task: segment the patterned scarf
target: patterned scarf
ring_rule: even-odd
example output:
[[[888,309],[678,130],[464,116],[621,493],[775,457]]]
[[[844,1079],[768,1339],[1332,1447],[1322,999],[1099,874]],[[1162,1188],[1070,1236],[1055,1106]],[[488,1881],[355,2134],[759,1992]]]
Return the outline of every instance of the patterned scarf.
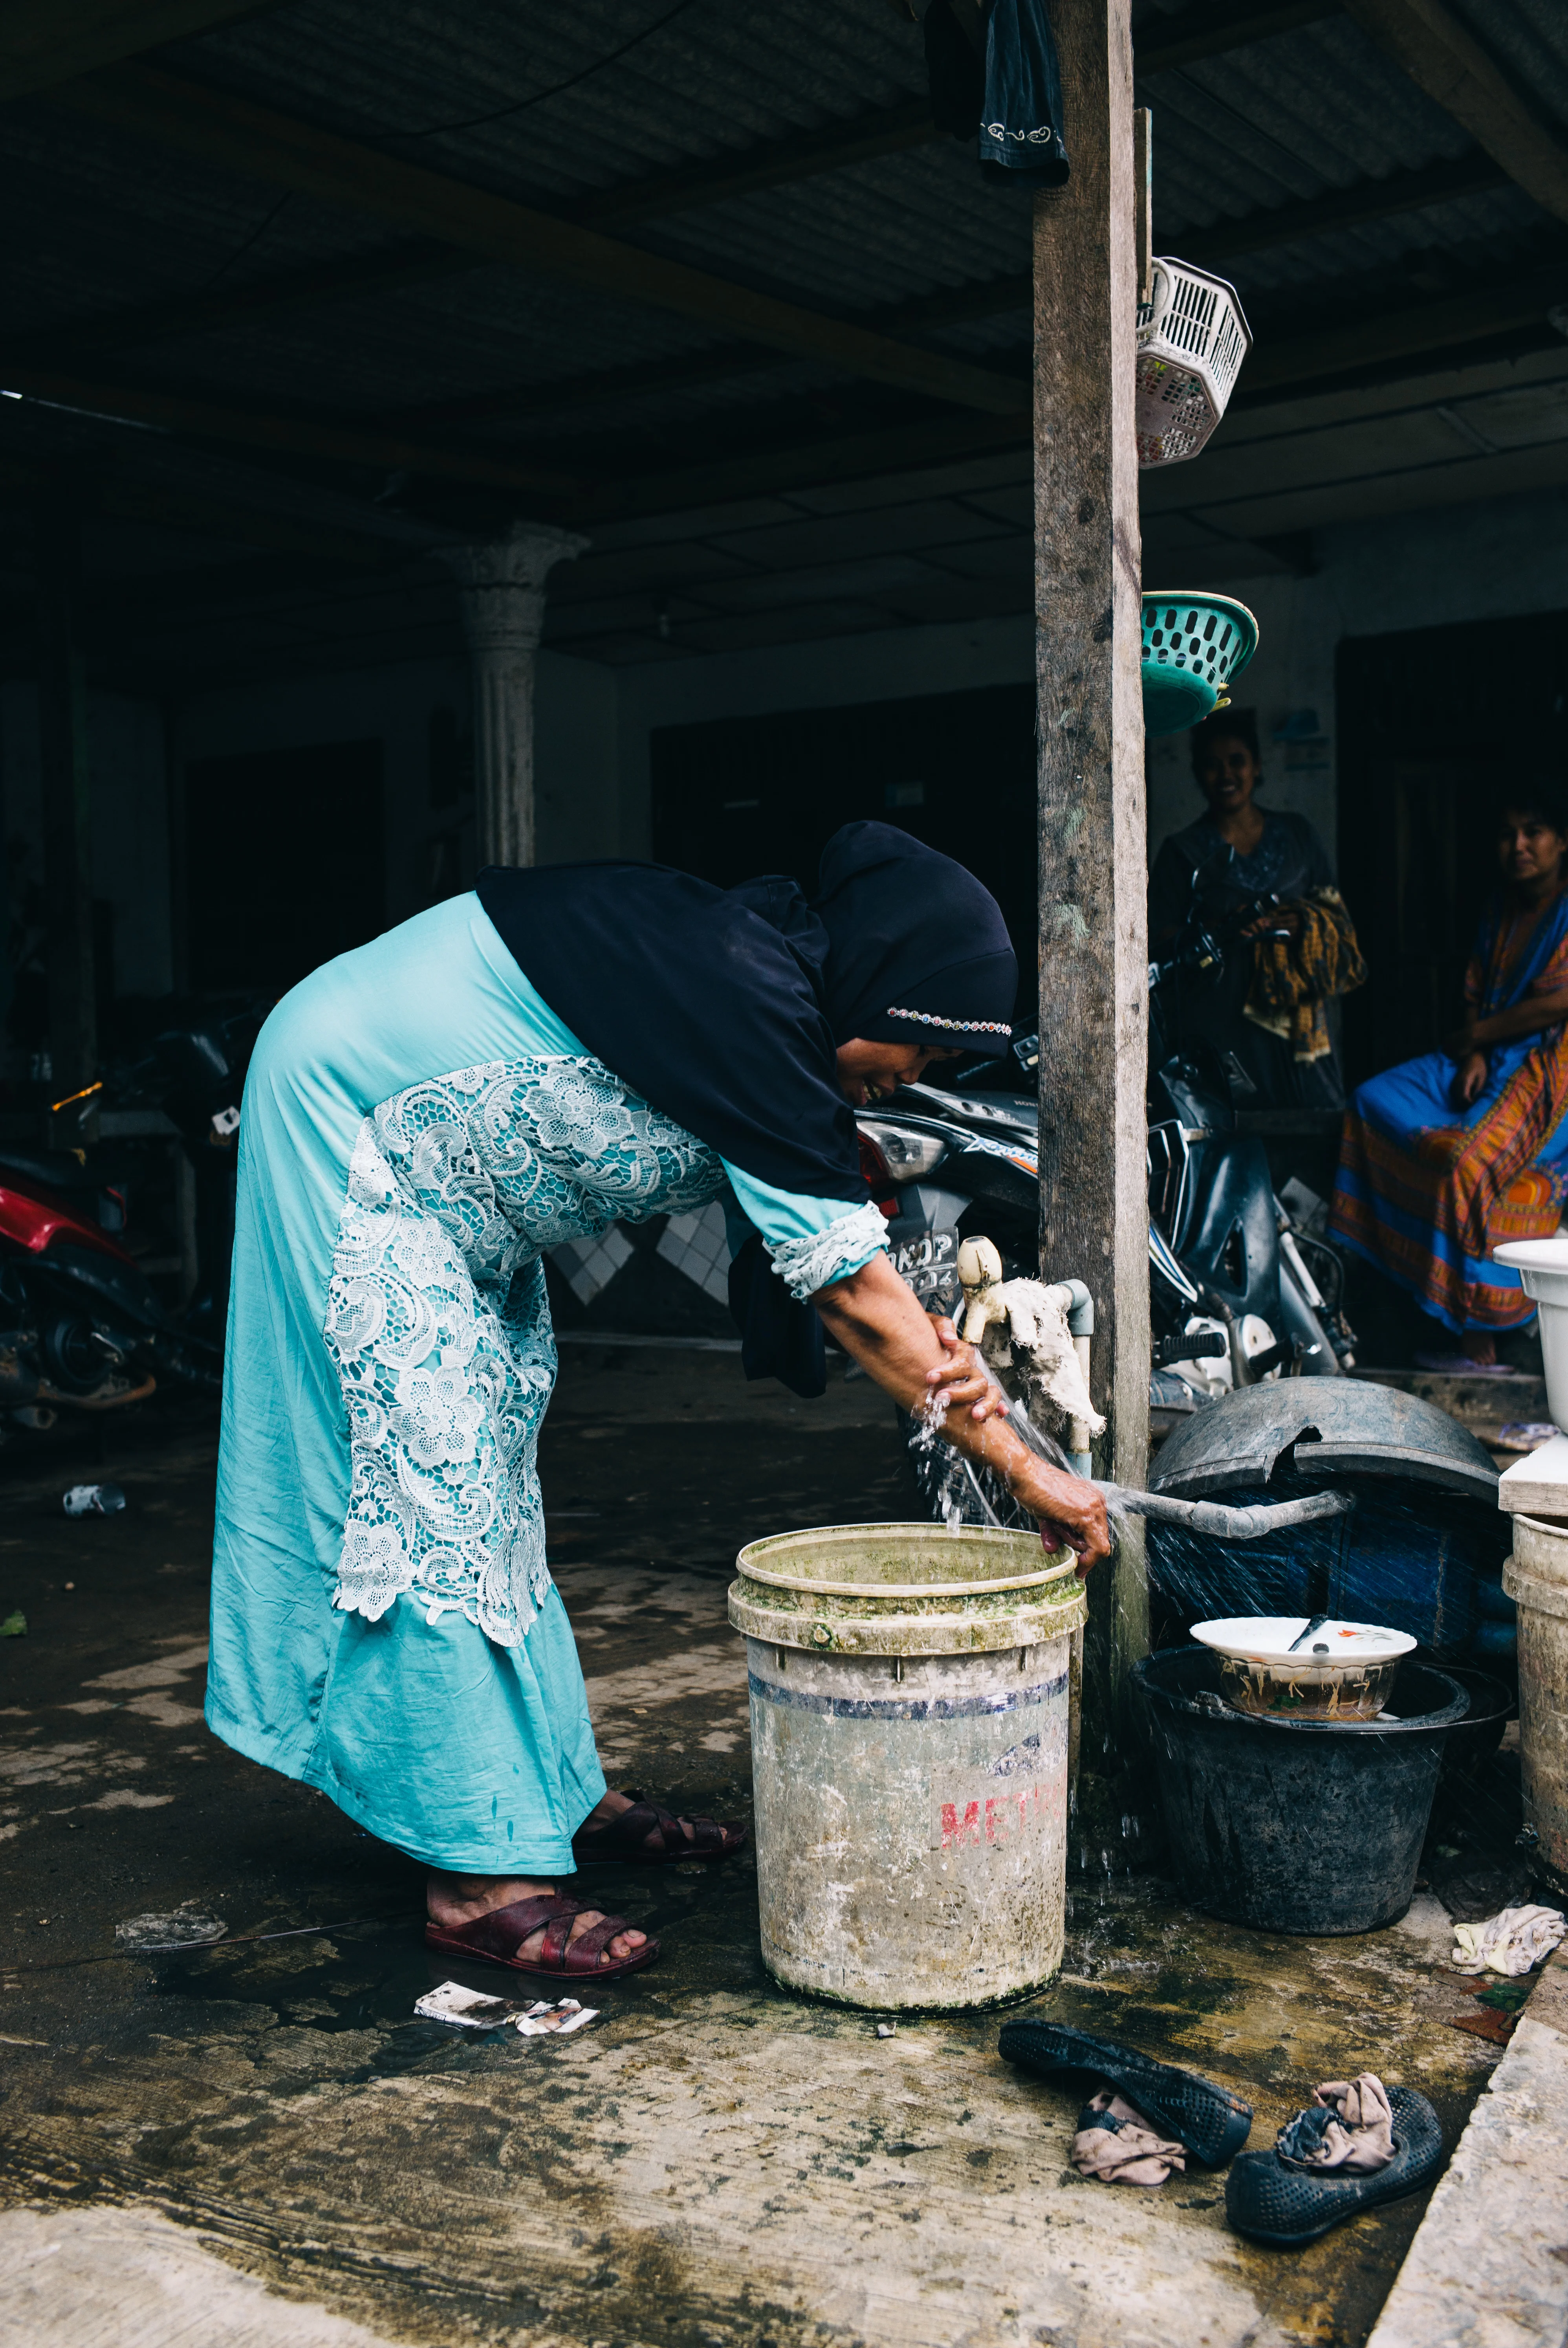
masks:
[[[1324,884],[1285,908],[1300,915],[1299,932],[1291,938],[1261,938],[1254,942],[1252,973],[1243,1013],[1249,1020],[1289,1042],[1295,1061],[1308,1064],[1329,1055],[1332,1045],[1324,1004],[1328,998],[1353,991],[1366,981],[1367,970],[1346,905],[1337,889]]]

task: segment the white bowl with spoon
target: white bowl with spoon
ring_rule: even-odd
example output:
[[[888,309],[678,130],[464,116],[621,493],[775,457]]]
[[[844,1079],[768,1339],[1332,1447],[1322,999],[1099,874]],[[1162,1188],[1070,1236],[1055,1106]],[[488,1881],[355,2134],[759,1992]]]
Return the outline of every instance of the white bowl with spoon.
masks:
[[[1414,1637],[1392,1629],[1333,1617],[1231,1617],[1194,1625],[1191,1636],[1214,1652],[1219,1661],[1222,1694],[1232,1706],[1247,1713],[1286,1715],[1298,1719],[1370,1720],[1385,1709],[1401,1658],[1417,1646]]]

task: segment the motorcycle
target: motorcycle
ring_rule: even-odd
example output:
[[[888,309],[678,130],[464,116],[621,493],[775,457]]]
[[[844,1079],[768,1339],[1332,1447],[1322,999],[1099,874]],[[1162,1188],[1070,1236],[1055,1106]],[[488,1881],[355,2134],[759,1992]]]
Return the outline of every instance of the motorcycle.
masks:
[[[66,1175],[53,1161],[6,1151],[0,1159],[0,1416],[14,1426],[36,1429],[49,1426],[60,1405],[98,1411],[150,1395],[159,1370],[212,1392],[221,1388],[215,1360],[173,1322],[133,1258],[112,1233],[123,1226],[123,1195],[70,1162]]]
[[[1226,1073],[1212,1056],[1167,1048],[1153,1019],[1156,1060],[1150,1076],[1148,1152],[1153,1406],[1189,1411],[1235,1387],[1285,1375],[1341,1375],[1353,1365],[1355,1339],[1342,1313],[1343,1269],[1336,1251],[1276,1196],[1262,1141],[1237,1131]],[[954,1314],[959,1310],[958,1251],[963,1240],[987,1236],[999,1251],[1004,1278],[1038,1277],[1040,1039],[1032,1035],[1015,1039],[1007,1062],[987,1061],[940,1084],[922,1080],[857,1115],[864,1172],[886,1220],[890,1258],[929,1313]],[[935,1517],[1007,1524],[1022,1520],[1004,1488],[904,1419],[920,1498]],[[1150,966],[1151,1002],[1179,969],[1210,967],[1224,942],[1195,926],[1166,963]]]
[[[116,1073],[113,1087],[116,1105],[159,1107],[176,1127],[195,1177],[196,1287],[181,1316],[181,1328],[220,1352],[224,1337],[232,1245],[241,1097],[251,1054],[272,1003],[246,998],[237,1008],[213,1010],[187,1026],[170,1026],[155,1036],[146,1056]]]
[[[36,1153],[0,1146],[0,1419],[25,1429],[46,1426],[62,1406],[97,1412],[150,1395],[160,1372],[208,1392],[220,1391],[220,1348],[203,1334],[203,1323],[221,1334],[232,1239],[233,1183],[243,1072],[262,1013],[249,1006],[241,1012],[157,1035],[148,1055],[82,1096],[85,1106],[159,1107],[175,1122],[196,1173],[198,1289],[190,1307],[178,1319],[167,1310],[121,1238],[128,1219],[128,1190],[114,1170],[112,1145]]]
[[[1287,1202],[1276,1195],[1262,1140],[1237,1131],[1231,1078],[1247,1079],[1211,1045],[1169,1045],[1162,1001],[1174,981],[1191,972],[1218,983],[1227,953],[1244,939],[1268,934],[1280,903],[1273,897],[1253,899],[1218,920],[1205,916],[1195,873],[1192,906],[1169,956],[1149,965],[1151,1060],[1148,1141],[1151,1227],[1151,1306],[1153,1327],[1152,1404],[1181,1409],[1271,1375],[1342,1375],[1354,1365],[1355,1335],[1344,1315],[1344,1264],[1336,1249],[1308,1224],[1318,1203],[1300,1185],[1286,1185]]]

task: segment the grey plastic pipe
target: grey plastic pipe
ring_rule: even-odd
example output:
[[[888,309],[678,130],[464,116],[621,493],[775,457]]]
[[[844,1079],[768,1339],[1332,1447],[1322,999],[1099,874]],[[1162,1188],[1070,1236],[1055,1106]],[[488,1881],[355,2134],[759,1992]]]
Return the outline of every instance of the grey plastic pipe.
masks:
[[[1074,1278],[1055,1284],[1069,1292],[1068,1321],[1070,1332],[1074,1338],[1092,1336],[1095,1331],[1095,1322],[1093,1300],[1085,1283]]]
[[[1354,1495],[1332,1489],[1288,1501],[1234,1507],[1209,1500],[1188,1500],[1132,1489],[1101,1479],[1089,1478],[1103,1495],[1111,1510],[1178,1524],[1190,1530],[1223,1540],[1247,1541],[1261,1539],[1275,1531],[1348,1514],[1356,1507]],[[1078,1462],[1071,1454],[1063,1454],[1032,1422],[1016,1398],[1008,1397],[1008,1417],[1016,1433],[1035,1454],[1056,1467],[1065,1460],[1076,1469]],[[971,1479],[989,1515],[997,1521],[971,1472]]]
[[[1091,1341],[1095,1330],[1094,1303],[1090,1291],[1081,1280],[1072,1279],[1054,1284],[1066,1292],[1068,1325],[1087,1389],[1091,1374]],[[1086,1478],[1091,1476],[1092,1464],[1088,1428],[1079,1420],[1071,1421],[1068,1432],[1068,1453],[1074,1471]]]
[[[1204,1500],[1189,1500],[1130,1489],[1095,1479],[1111,1509],[1178,1524],[1194,1532],[1228,1540],[1250,1541],[1285,1529],[1348,1514],[1356,1507],[1354,1495],[1336,1490],[1324,1491],[1289,1501],[1237,1507]]]

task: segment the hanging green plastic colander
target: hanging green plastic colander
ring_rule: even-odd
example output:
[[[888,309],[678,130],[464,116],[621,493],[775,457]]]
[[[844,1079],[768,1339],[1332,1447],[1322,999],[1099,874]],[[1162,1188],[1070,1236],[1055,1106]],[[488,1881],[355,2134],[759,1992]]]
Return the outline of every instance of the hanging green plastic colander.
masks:
[[[1255,614],[1241,602],[1213,592],[1145,593],[1142,599],[1142,683],[1145,733],[1159,736],[1189,728],[1228,701],[1228,686],[1253,657],[1259,639]]]

